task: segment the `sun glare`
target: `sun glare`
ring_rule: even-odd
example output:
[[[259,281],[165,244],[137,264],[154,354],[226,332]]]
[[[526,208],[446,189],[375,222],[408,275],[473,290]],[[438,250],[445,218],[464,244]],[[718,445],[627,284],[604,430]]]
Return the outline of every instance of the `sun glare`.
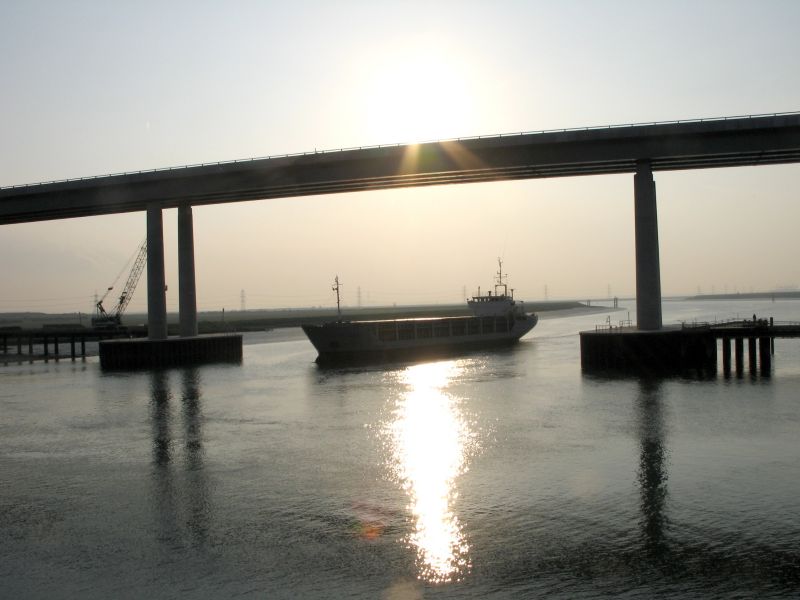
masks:
[[[455,480],[464,470],[471,434],[468,424],[458,408],[458,401],[445,391],[449,383],[459,370],[457,363],[451,361],[411,366],[403,374],[403,381],[407,386],[407,390],[397,404],[392,421],[387,427],[394,451],[395,473],[409,496],[409,508],[416,524],[408,542],[416,549],[421,579],[433,582],[451,581],[458,578],[469,566],[467,555],[468,546],[461,530],[461,525],[451,506],[456,496]]]
[[[469,130],[467,118],[471,112],[472,96],[469,92],[468,72],[462,61],[443,45],[423,40],[411,40],[402,48],[379,57],[370,62],[364,85],[365,114],[371,137],[375,137],[383,143],[428,141],[462,135]]]

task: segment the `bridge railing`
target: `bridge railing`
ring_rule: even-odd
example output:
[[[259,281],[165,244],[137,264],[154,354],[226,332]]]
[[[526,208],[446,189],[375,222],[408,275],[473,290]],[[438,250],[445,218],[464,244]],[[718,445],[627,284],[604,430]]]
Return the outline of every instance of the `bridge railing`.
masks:
[[[707,329],[712,327],[725,326],[732,326],[741,325],[746,322],[742,319],[737,317],[738,318],[718,319],[707,321],[700,321],[694,320],[690,321],[682,320],[679,321],[682,329]],[[748,321],[748,323],[752,324],[752,320]]]
[[[709,321],[681,321],[681,327],[685,329],[727,327],[732,328],[738,327],[745,328],[749,328],[755,325],[770,327],[800,327],[800,322],[796,321],[778,321],[771,318],[763,318],[751,319],[734,318]]]
[[[800,321],[778,321],[768,318],[758,318],[755,322],[751,319],[732,318],[707,321],[679,321],[682,329],[697,330],[709,330],[715,328],[727,328],[734,329],[738,327],[743,329],[755,326],[770,328],[800,328]],[[605,323],[595,325],[595,332],[607,332],[627,330],[636,328],[630,319],[621,320],[617,323],[612,323],[609,316]]]
[[[637,328],[633,324],[630,318],[619,320],[617,324],[612,323],[610,316],[609,316],[604,324],[600,324],[596,325],[595,330],[597,332],[606,332],[627,330],[631,330]]]
[[[680,124],[716,122],[735,120],[800,115],[800,111],[783,112],[674,120],[630,123],[553,129],[548,129],[506,133],[426,140],[415,142],[407,142],[347,147],[335,149],[326,149],[303,152],[280,154],[212,162],[206,162],[168,167],[119,172],[107,174],[54,180],[5,186],[0,186],[0,190],[13,189],[107,178],[140,174],[174,171],[192,168],[224,165],[272,159],[297,157],[320,154],[327,154],[358,150],[365,150],[396,147],[409,145],[464,141],[488,138],[518,137],[525,135],[607,130],[625,128]]]

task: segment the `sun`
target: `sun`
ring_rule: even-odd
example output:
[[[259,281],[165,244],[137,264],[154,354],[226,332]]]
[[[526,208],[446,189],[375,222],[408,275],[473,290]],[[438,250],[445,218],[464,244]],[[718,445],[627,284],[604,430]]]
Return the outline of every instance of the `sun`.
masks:
[[[370,138],[381,140],[380,143],[413,143],[469,135],[476,127],[470,127],[470,116],[473,112],[474,94],[470,93],[470,77],[464,61],[442,42],[416,38],[371,60],[363,83],[364,115]]]

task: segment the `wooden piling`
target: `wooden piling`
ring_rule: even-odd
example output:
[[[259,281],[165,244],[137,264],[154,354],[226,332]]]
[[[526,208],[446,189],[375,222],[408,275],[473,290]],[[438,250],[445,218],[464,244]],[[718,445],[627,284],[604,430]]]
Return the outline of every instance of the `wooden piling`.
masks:
[[[743,338],[737,337],[734,344],[735,346],[735,365],[737,377],[741,377],[743,375],[744,365],[744,343]]]
[[[775,339],[774,337],[770,337],[770,351],[773,356],[775,352]],[[770,327],[774,327],[774,318],[770,316]]]
[[[761,375],[768,376],[771,372],[771,352],[770,347],[772,338],[768,337],[761,337],[759,340],[759,349],[761,369]]]
[[[725,377],[729,377],[731,373],[731,353],[730,338],[723,337],[721,341],[722,342],[723,360],[723,372]]]

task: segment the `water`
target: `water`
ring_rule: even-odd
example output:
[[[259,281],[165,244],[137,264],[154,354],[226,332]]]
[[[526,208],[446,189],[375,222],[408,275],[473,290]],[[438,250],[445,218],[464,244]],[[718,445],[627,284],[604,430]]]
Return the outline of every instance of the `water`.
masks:
[[[657,380],[609,379],[581,375],[577,332],[605,321],[606,313],[543,320],[515,349],[425,364],[333,370],[317,369],[314,350],[298,330],[248,335],[243,364],[135,373],[102,373],[96,359],[0,366],[0,596],[10,598],[268,597],[273,598],[574,598],[603,596],[708,598],[797,597],[800,577],[800,340],[777,341],[773,377]],[[800,301],[767,302],[665,302],[665,322],[758,315],[800,319]],[[626,310],[609,314],[613,322],[627,317]]]

